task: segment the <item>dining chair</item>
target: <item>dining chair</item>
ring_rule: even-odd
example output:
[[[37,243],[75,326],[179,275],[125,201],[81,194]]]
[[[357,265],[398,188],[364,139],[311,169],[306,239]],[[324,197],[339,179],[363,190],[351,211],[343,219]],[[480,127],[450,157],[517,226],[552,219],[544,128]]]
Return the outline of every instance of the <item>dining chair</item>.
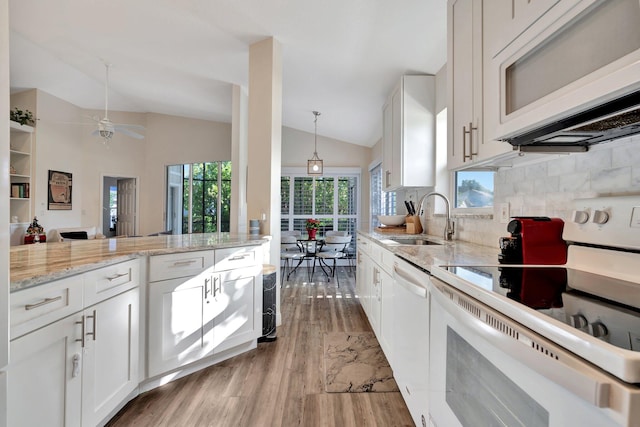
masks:
[[[350,243],[352,238],[349,234],[346,236],[328,236],[325,238],[325,242],[323,246],[324,251],[318,252],[316,256],[322,269],[329,281],[332,276],[336,278],[337,285],[339,288],[339,276],[335,274],[337,265],[337,260],[346,256],[345,250]],[[327,263],[327,260],[333,260],[332,266]],[[329,274],[325,269],[325,267],[329,269]]]
[[[281,274],[281,288],[286,274],[288,281],[290,276],[304,260],[304,254],[299,246],[297,242],[297,237],[293,235],[281,235],[281,249],[280,258],[283,262]],[[297,265],[293,267],[293,261],[298,261]]]

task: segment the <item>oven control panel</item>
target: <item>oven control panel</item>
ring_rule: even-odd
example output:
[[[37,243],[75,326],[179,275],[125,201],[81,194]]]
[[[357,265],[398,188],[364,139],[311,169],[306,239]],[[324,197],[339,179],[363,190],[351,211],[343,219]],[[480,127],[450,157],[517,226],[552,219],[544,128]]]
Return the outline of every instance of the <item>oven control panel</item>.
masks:
[[[585,199],[577,199],[573,201],[573,211],[564,226],[563,237],[564,241],[609,246],[619,248],[640,250],[640,196],[620,196],[618,197],[605,197]]]

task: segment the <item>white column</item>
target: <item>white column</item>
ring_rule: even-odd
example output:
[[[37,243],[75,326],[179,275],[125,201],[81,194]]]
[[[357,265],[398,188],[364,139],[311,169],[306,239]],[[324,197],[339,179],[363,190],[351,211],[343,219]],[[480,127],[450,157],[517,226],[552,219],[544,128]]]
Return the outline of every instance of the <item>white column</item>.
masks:
[[[248,233],[247,202],[247,184],[246,180],[248,171],[248,140],[247,136],[248,128],[248,98],[246,90],[240,86],[234,84],[233,89],[232,120],[232,173],[231,206],[230,232],[242,234]]]

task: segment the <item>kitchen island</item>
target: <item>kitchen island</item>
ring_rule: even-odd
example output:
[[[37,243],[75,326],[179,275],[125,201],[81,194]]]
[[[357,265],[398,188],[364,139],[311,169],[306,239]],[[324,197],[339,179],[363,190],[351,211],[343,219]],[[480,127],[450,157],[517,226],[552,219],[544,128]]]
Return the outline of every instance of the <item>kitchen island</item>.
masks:
[[[262,280],[263,252],[268,249],[270,237],[210,233],[202,234],[84,240],[28,245],[10,248],[10,361],[7,369],[9,425],[100,425],[107,421],[125,404],[140,393],[255,348],[262,331]],[[40,402],[40,411],[32,411],[32,401]]]
[[[74,240],[63,242],[36,244],[10,247],[10,291],[12,292],[116,263],[143,256],[166,254],[229,247],[251,246],[260,245],[268,241],[270,237],[263,237],[225,233],[206,233],[202,234],[167,235],[161,236],[100,239],[96,240]]]

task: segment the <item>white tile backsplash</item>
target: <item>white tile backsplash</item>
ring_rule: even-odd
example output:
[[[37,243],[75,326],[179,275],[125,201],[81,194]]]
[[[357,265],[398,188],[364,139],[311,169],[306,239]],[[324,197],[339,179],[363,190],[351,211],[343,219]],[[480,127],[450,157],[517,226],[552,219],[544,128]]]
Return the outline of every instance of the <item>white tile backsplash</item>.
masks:
[[[640,194],[640,135],[593,146],[588,152],[551,157],[548,161],[502,169],[496,172],[494,194],[494,205],[509,203],[511,216],[532,215],[542,215],[567,219],[571,213],[571,203],[573,199],[612,195]],[[498,248],[498,238],[507,235],[506,224],[500,224],[498,215],[494,213],[493,217],[466,215],[454,218],[456,225],[455,239]],[[444,226],[444,216],[427,215],[427,229],[429,234],[440,235]]]

